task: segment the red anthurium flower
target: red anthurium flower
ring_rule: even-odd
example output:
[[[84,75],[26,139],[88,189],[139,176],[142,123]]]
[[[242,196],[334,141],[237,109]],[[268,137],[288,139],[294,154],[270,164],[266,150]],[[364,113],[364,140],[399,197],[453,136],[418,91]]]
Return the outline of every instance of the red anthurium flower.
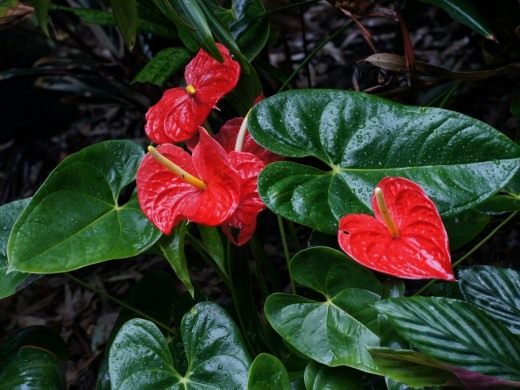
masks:
[[[170,142],[177,143],[191,138],[196,132],[198,128],[207,118],[210,112],[221,98],[235,87],[240,75],[240,65],[232,59],[227,49],[223,45],[216,43],[218,48],[224,59],[222,63],[217,61],[201,49],[185,68],[185,79],[187,86],[183,88],[173,88],[166,91],[160,101],[150,108],[147,112],[145,130],[149,138],[154,142],[160,144]]]
[[[228,154],[230,163],[234,166],[242,178],[241,197],[240,203],[231,217],[222,224],[223,231],[230,241],[239,246],[245,244],[253,235],[256,228],[256,220],[257,216],[265,207],[265,206],[258,193],[257,183],[259,174],[265,165],[259,158],[250,153],[233,151]]]
[[[179,147],[169,144],[160,145],[156,150],[150,147],[150,152],[144,158],[137,172],[137,182],[138,198],[140,206],[145,215],[165,234],[169,234],[174,226],[184,219],[205,225],[216,226],[221,224],[232,216],[240,202],[242,180],[236,169],[231,166],[226,152],[205,130],[201,128],[199,142],[191,155]]]
[[[369,268],[398,277],[413,279],[434,278],[455,281],[451,265],[447,234],[435,205],[418,185],[411,181],[400,177],[388,177],[381,180],[374,191],[372,202],[375,217],[363,214],[352,214],[344,216],[339,222],[338,240],[341,248],[356,261]]]
[[[241,126],[245,118],[239,117],[230,120],[225,123],[215,137],[219,143],[223,146],[226,151],[230,152],[235,150],[237,138]],[[247,131],[246,131],[242,146],[240,151],[251,153],[262,160],[266,164],[276,161],[281,160],[281,156],[277,155],[258,145],[253,139]]]

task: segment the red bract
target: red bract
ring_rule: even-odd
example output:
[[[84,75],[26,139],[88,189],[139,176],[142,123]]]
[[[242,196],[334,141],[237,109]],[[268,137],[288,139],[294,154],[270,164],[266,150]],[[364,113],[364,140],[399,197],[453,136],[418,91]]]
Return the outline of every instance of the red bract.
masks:
[[[256,220],[257,216],[265,207],[265,206],[258,193],[257,183],[259,174],[265,164],[258,158],[250,153],[233,151],[228,155],[230,163],[235,167],[242,179],[241,196],[240,203],[232,216],[222,224],[223,231],[230,241],[239,246],[245,244],[253,235],[256,228]]]
[[[205,183],[205,189],[199,189],[174,173],[149,153],[144,158],[137,172],[137,187],[139,204],[145,215],[165,234],[169,234],[174,226],[182,220],[188,220],[205,225],[214,226],[220,225],[234,213],[240,201],[240,189],[242,181],[237,171],[231,166],[225,151],[205,130],[201,128],[199,142],[191,155],[179,147],[169,144],[158,146],[157,151],[180,168],[197,177]]]
[[[230,152],[235,150],[236,142],[238,133],[244,119],[245,118],[239,117],[238,118],[234,118],[226,122],[215,137],[219,143],[223,146],[226,151]],[[282,157],[271,152],[262,147],[255,142],[248,132],[246,132],[241,151],[251,153],[262,160],[266,164],[283,159]]]
[[[454,277],[451,265],[447,234],[435,205],[418,185],[411,181],[400,177],[387,177],[380,181],[372,198],[372,205],[375,217],[363,214],[353,214],[344,216],[339,223],[338,240],[341,248],[356,261],[369,268],[398,277],[413,279],[434,278],[452,281]]]
[[[145,130],[149,138],[154,142],[160,144],[170,142],[181,142],[190,138],[195,134],[198,128],[207,118],[210,112],[215,106],[220,98],[232,90],[237,84],[240,74],[240,65],[232,59],[227,49],[223,45],[216,43],[218,48],[224,59],[222,63],[217,61],[201,49],[186,67],[184,76],[187,86],[186,88],[173,88],[166,91],[160,101],[150,108],[147,112]]]

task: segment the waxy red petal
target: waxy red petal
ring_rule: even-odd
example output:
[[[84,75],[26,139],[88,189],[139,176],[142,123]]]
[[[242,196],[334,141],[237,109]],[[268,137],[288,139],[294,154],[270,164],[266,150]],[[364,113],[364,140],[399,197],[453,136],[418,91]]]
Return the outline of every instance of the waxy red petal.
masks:
[[[220,62],[216,60],[203,50],[201,49],[190,63],[185,67],[185,80],[187,85],[193,85],[196,90],[194,97],[202,104],[206,105],[213,108],[221,97],[234,89],[240,77],[240,64],[232,59],[227,48],[219,43],[215,43],[224,60]]]
[[[407,179],[396,177],[387,177],[380,181],[377,187],[381,188],[387,207],[399,230],[399,237],[393,238],[387,228],[381,215],[374,195],[372,199],[372,206],[376,217],[362,214],[353,214],[344,216],[339,223],[338,240],[341,248],[351,257],[362,265],[380,272],[403,278],[415,279],[434,278],[447,280],[451,281],[455,279],[452,271],[447,234],[435,205],[418,185]]]
[[[173,142],[175,143],[184,141],[192,137],[198,128],[207,118],[213,106],[202,104],[192,96],[186,93],[185,88],[173,88],[166,91],[160,101],[150,108],[146,114],[146,119],[145,130],[148,137],[154,142],[158,144]]]
[[[241,116],[230,120],[225,123],[215,137],[219,143],[223,146],[226,151],[230,152],[235,150],[237,136],[241,125],[244,119]],[[257,144],[247,131],[246,133],[242,147],[242,152],[247,152],[252,154],[261,159],[266,164],[283,159],[282,157],[271,152]]]
[[[191,85],[196,89],[193,95],[187,93],[184,87],[173,88],[166,91],[158,102],[149,109],[146,115],[146,121],[145,130],[149,138],[154,142],[160,144],[170,142],[176,143],[190,139],[196,132],[199,126],[202,125],[220,98],[232,90],[236,85],[240,76],[240,65],[232,59],[227,49],[220,44],[216,44],[224,59],[223,63],[218,62],[201,49],[185,68],[185,78],[187,85]]]
[[[231,242],[238,246],[245,244],[253,235],[256,228],[256,220],[257,216],[265,207],[265,206],[259,195],[257,186],[258,176],[265,165],[259,158],[250,153],[232,151],[228,156],[230,162],[238,172],[242,178],[241,195],[241,199],[237,208],[233,214],[222,226],[223,231]]]
[[[201,130],[201,138],[192,156],[179,147],[169,144],[158,146],[157,151],[188,172],[202,180],[206,185],[205,189],[201,190],[185,182],[155,160],[151,154],[147,154],[143,160],[137,172],[137,182],[138,198],[140,206],[145,215],[165,234],[169,234],[174,226],[184,219],[204,225],[216,226],[228,219],[235,211],[240,201],[240,194],[241,178],[237,171],[231,166],[226,154],[220,145],[209,136],[205,130]]]

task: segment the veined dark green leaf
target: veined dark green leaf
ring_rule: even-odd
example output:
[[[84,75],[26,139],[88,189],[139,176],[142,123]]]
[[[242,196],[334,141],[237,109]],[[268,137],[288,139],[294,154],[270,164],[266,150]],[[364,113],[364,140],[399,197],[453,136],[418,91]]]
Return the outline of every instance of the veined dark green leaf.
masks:
[[[459,276],[459,281],[461,290],[467,300],[479,307],[492,317],[500,321],[514,334],[520,335],[520,272],[511,269],[499,268],[488,266],[475,266],[466,268],[460,271]]]
[[[290,270],[295,282],[318,291],[324,295],[324,301],[311,300],[297,295],[281,294],[270,295],[265,304],[265,314],[272,327],[285,341],[302,354],[315,361],[330,366],[346,365],[368,372],[378,372],[368,351],[369,346],[379,346],[379,339],[374,331],[378,327],[377,314],[372,306],[381,296],[376,292],[382,292],[382,287],[372,273],[348,258],[339,251],[323,247],[313,247],[298,253],[291,262]]]
[[[157,242],[156,246],[159,252],[169,263],[177,276],[184,285],[192,297],[194,297],[194,288],[192,284],[191,279],[187,265],[184,249],[185,237],[187,230],[187,222],[182,222],[174,229],[170,236],[164,236]]]
[[[414,347],[424,354],[437,360],[457,371],[457,376],[473,372],[505,381],[520,381],[520,339],[508,331],[506,327],[493,319],[480,309],[471,304],[462,301],[444,298],[413,297],[388,299],[376,303],[376,308],[381,314],[386,315],[399,334],[407,340]]]
[[[496,40],[496,39],[487,22],[472,3],[471,1],[465,0],[421,0],[422,2],[430,4],[440,8],[446,12],[455,20],[469,27],[486,38],[492,40]]]
[[[261,0],[233,0],[232,7],[236,20],[231,24],[230,29],[232,35],[236,41],[242,52],[249,61],[253,60],[265,46],[269,38],[270,30],[265,8]]]
[[[289,376],[282,362],[275,356],[265,353],[261,353],[254,360],[250,368],[247,389],[250,390],[290,390],[290,385]]]
[[[10,268],[14,270],[37,273],[51,273],[67,271],[108,260],[132,257],[151,247],[160,238],[160,233],[141,212],[135,196],[122,205],[118,198],[124,188],[133,182],[138,165],[143,155],[142,147],[130,141],[107,141],[86,148],[68,157],[59,164],[36,193],[16,222],[9,237],[7,254]]]
[[[347,390],[361,390],[365,389],[359,372],[346,367],[336,367],[334,368],[322,365],[311,361],[306,367],[304,375],[305,385],[307,390]]]
[[[180,388],[197,390],[203,388],[234,389],[246,388],[250,359],[244,347],[241,336],[236,326],[224,310],[214,303],[204,302],[196,305],[184,316],[181,326],[182,339],[188,364],[187,373],[181,374],[174,365],[174,360],[166,339],[152,322],[140,319],[134,319],[128,322],[121,328],[110,349],[109,368],[112,389],[161,388]]]
[[[132,50],[135,44],[138,25],[138,15],[137,0],[110,0],[110,4],[118,27],[128,48]]]
[[[132,82],[149,83],[159,86],[163,86],[170,78],[181,70],[191,58],[191,55],[189,51],[183,48],[168,48],[162,50],[154,56],[136,76]]]
[[[381,374],[391,378],[399,382],[415,388],[418,387],[442,385],[461,385],[456,376],[440,363],[434,359],[430,358],[415,351],[409,350],[398,350],[387,348],[371,348],[370,351]]]
[[[49,11],[51,0],[33,0],[33,4],[35,11],[36,18],[40,27],[47,36],[49,36],[48,24],[49,20]]]
[[[13,272],[7,273],[8,266],[7,253],[7,243],[10,232],[16,220],[27,205],[30,199],[23,199],[0,206],[0,227],[0,299],[1,299],[14,294],[17,290],[27,279],[30,275],[18,272]]]
[[[323,170],[293,162],[284,161],[271,164],[264,169],[259,178],[259,191],[267,206],[276,213],[286,218],[324,232],[335,233],[337,229],[337,220],[348,213],[370,212],[370,198],[377,183],[385,176],[402,176],[417,182],[434,201],[444,216],[454,215],[475,207],[505,186],[520,168],[520,147],[499,132],[481,122],[461,114],[442,109],[405,106],[361,93],[331,90],[300,90],[281,93],[264,100],[254,107],[248,121],[248,128],[257,142],[276,153],[291,157],[315,157],[329,166],[331,170]]]

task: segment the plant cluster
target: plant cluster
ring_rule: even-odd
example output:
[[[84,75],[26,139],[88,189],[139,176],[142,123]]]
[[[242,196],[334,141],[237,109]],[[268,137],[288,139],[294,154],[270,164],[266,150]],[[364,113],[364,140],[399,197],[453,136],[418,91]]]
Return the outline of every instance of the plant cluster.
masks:
[[[88,146],[62,160],[32,197],[0,205],[0,298],[11,296],[45,274],[62,274],[84,285],[71,271],[110,260],[157,254],[171,266],[172,273],[151,273],[138,282],[125,302],[106,348],[96,386],[100,389],[320,389],[499,388],[520,387],[520,271],[488,265],[459,266],[514,217],[520,205],[520,146],[500,131],[465,114],[436,107],[406,105],[359,91],[311,88],[282,91],[291,80],[281,82],[279,92],[265,93],[256,60],[266,48],[269,36],[268,12],[261,0],[213,1],[197,0],[109,1],[110,9],[76,8],[39,0],[33,2],[35,17],[48,35],[49,11],[75,15],[87,23],[116,26],[130,50],[148,35],[166,37],[177,45],[159,50],[133,81],[162,87],[162,97],[146,108],[143,140],[108,140]],[[64,342],[49,328],[36,326],[18,330],[0,341],[0,382],[4,388],[65,389],[61,365],[67,354]],[[371,48],[374,42],[360,20],[372,14],[394,18],[403,35],[404,56],[376,53],[365,60],[387,71],[406,72],[405,83],[413,83],[414,63],[409,36],[398,5],[363,2],[332,2],[358,29]],[[197,255],[216,271],[226,287],[226,298],[215,304],[191,279],[188,253]],[[476,8],[461,1],[430,1],[487,39],[497,40]],[[0,1],[0,17],[32,14],[33,9],[16,1]],[[284,253],[285,265],[264,250],[267,240]],[[481,234],[494,216],[498,225],[485,236]],[[187,294],[179,295],[173,273]],[[462,247],[462,256],[452,262],[451,255]],[[163,87],[174,74],[179,76],[170,87]]]

